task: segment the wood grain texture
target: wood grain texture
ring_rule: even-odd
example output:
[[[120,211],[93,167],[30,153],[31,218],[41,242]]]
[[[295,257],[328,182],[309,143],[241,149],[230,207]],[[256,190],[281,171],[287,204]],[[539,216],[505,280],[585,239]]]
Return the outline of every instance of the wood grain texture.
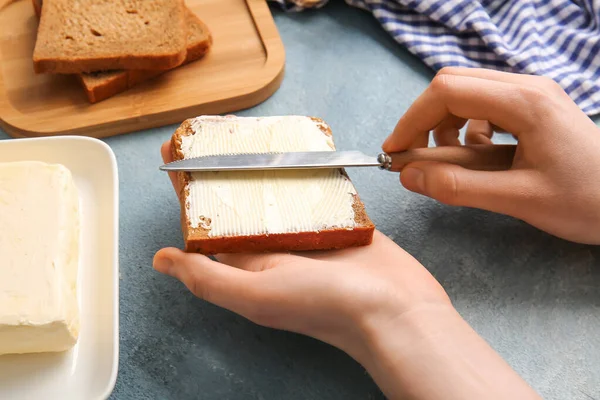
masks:
[[[200,60],[177,68],[127,91],[97,104],[89,104],[75,77],[34,73],[32,56],[36,38],[37,20],[30,0],[0,0],[0,77],[0,126],[13,137],[28,137],[70,134],[96,137],[100,138],[175,123],[203,114],[223,114],[251,107],[267,99],[277,90],[283,78],[285,59],[284,48],[268,6],[264,0],[186,0],[186,5],[208,25],[213,35],[213,46],[208,54]]]

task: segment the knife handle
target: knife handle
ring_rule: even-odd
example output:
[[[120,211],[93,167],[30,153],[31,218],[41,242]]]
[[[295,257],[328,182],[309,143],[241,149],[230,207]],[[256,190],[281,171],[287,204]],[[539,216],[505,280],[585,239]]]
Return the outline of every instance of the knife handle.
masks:
[[[405,151],[394,153],[383,153],[379,156],[383,168],[393,172],[400,172],[407,164],[420,161],[440,162],[458,165],[468,169],[484,171],[496,171],[511,169],[517,146],[515,145],[467,145],[463,146],[446,146],[427,148],[410,149]]]

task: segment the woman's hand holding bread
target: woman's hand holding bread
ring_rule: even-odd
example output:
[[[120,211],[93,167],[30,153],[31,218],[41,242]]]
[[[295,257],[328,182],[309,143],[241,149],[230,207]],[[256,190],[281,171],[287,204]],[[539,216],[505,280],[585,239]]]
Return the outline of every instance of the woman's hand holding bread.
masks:
[[[381,233],[376,232],[373,242],[370,246],[327,252],[305,252],[300,255],[283,253],[249,254],[225,254],[217,256],[219,263],[199,254],[188,254],[173,248],[164,249],[158,252],[155,258],[155,265],[159,271],[178,278],[197,296],[238,313],[262,325],[303,333],[320,339],[347,350],[363,339],[359,337],[351,338],[355,343],[342,343],[348,339],[348,328],[368,323],[359,319],[370,318],[374,315],[384,319],[393,319],[398,315],[424,306],[450,308],[450,303],[443,289],[421,264]],[[168,163],[172,159],[168,142],[162,148],[163,159]],[[177,194],[179,183],[174,174],[169,173]]]
[[[169,248],[158,251],[153,264],[157,270],[180,280],[197,296],[242,315],[259,324],[309,335],[342,349],[363,365],[388,397],[424,399],[539,398],[535,392],[481,339],[457,313],[443,289],[422,265],[381,233],[375,232],[372,245],[326,252],[218,255],[216,262],[204,256]],[[412,162],[403,167],[400,177],[402,184],[410,190],[433,198],[447,204],[479,208],[516,217],[554,235],[577,242],[600,244],[600,130],[554,82],[545,78],[477,69],[448,68],[439,72],[429,87],[407,111],[383,146],[384,152],[391,153],[427,146],[431,130],[438,146],[460,146],[459,130],[467,125],[465,144],[492,145],[493,130],[509,132],[518,140],[514,161],[510,170],[494,171],[471,170],[449,163],[426,161]],[[166,163],[172,160],[168,142],[161,150]],[[175,175],[170,174],[174,187],[180,193]]]
[[[468,122],[465,144],[491,144],[493,128],[512,133],[519,141],[512,169],[498,172],[473,171],[454,165],[430,162],[419,162],[406,165],[400,175],[401,182],[408,189],[450,205],[473,207],[513,216],[549,233],[568,240],[591,244],[600,244],[600,133],[600,129],[589,119],[557,84],[547,78],[506,73],[489,70],[465,68],[447,68],[440,71],[426,90],[401,118],[393,132],[383,145],[384,152],[395,152],[418,147],[427,147],[429,135],[432,130],[437,146],[459,146],[459,130]]]
[[[154,267],[160,272],[174,277],[186,285],[196,296],[237,313],[261,325],[309,335],[340,348],[362,364],[389,398],[451,399],[488,398],[491,392],[499,398],[539,398],[468,325],[453,308],[443,288],[421,264],[384,235],[376,231],[371,245],[329,252],[250,254],[219,254],[216,261],[199,254],[190,254],[174,248],[161,249],[155,256]],[[172,160],[170,142],[163,144],[162,153],[165,163]],[[181,193],[175,174],[169,173],[176,193]],[[485,374],[478,370],[485,363]]]

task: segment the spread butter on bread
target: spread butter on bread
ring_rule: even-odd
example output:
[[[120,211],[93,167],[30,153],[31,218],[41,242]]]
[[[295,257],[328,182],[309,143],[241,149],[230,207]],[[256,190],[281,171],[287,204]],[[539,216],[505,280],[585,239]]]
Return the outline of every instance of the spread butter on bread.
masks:
[[[185,6],[183,0],[110,0],[44,0],[33,57],[34,69],[36,73],[76,73],[128,69],[142,69],[164,70],[176,67],[184,62],[186,55],[187,29],[185,14]]]
[[[247,171],[179,173],[182,227],[186,251],[208,254],[247,252],[266,252],[338,249],[371,244],[374,228],[352,183],[343,169],[313,169],[309,170]],[[302,151],[335,151],[331,130],[322,119],[300,116],[264,117],[260,118],[227,116],[202,116],[184,121],[171,138],[174,160],[210,155]]]

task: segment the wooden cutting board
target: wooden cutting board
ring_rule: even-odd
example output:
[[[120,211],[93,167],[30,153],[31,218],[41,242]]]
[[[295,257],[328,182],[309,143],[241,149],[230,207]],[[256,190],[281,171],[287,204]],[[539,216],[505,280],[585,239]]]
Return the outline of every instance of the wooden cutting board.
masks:
[[[264,0],[186,0],[186,5],[206,23],[213,35],[213,47],[203,59],[175,69],[118,95],[95,104],[90,104],[75,76],[66,75],[34,74],[32,58],[38,22],[30,0],[0,0],[0,126],[13,137],[26,137],[71,134],[98,137],[105,137],[180,122],[187,118],[203,114],[219,114],[230,113],[253,106],[267,99],[277,90],[283,78],[285,59],[284,48],[267,4]]]

